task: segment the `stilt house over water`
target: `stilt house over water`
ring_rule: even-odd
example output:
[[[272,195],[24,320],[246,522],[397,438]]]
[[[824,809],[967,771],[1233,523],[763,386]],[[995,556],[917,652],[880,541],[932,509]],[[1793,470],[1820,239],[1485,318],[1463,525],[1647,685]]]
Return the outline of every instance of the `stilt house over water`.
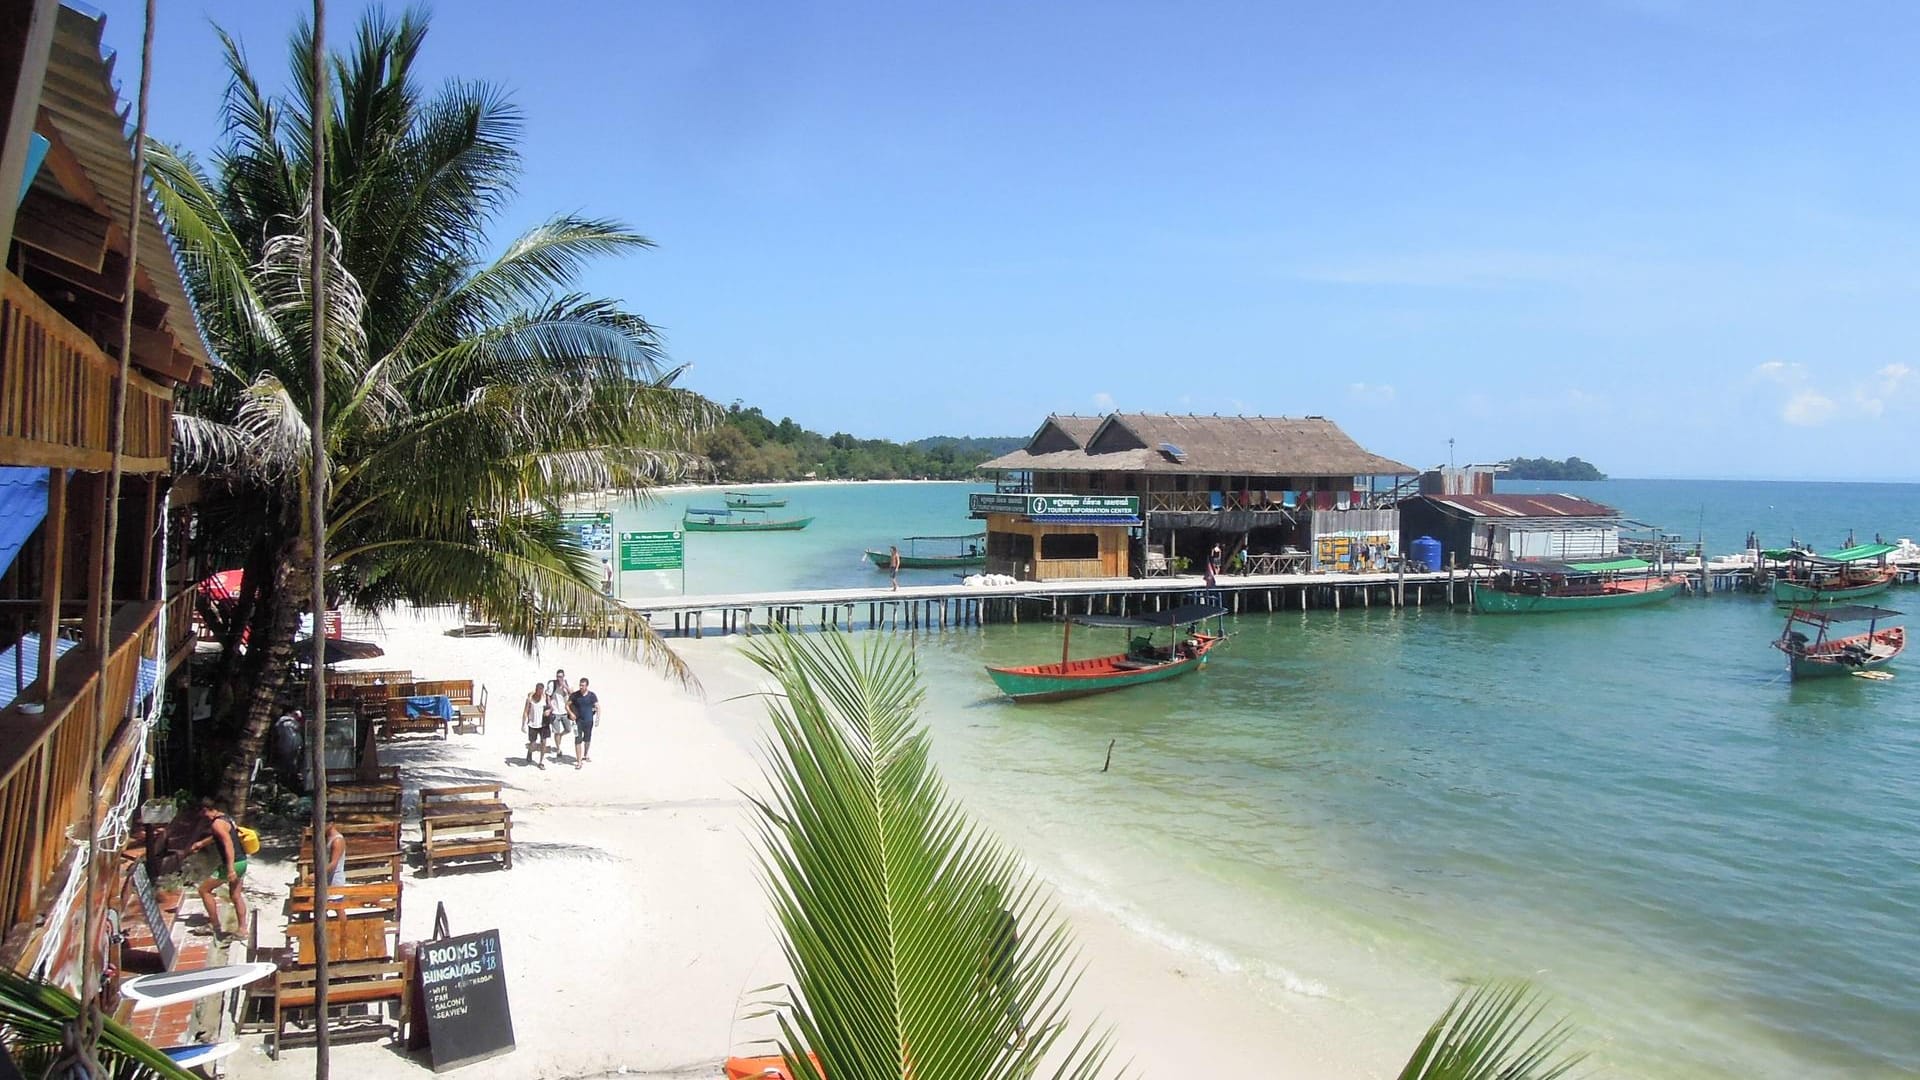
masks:
[[[1315,564],[1348,565],[1368,552],[1382,554],[1398,542],[1396,499],[1410,493],[1414,468],[1363,449],[1326,417],[1259,417],[1116,413],[1103,417],[1050,415],[1024,447],[981,466],[998,476],[996,493],[972,495],[971,512],[987,526],[988,571],[1027,580],[1146,576],[1199,568],[1216,543],[1226,557],[1241,553],[1259,570],[1303,569]]]
[[[125,867],[118,850],[147,747],[144,719],[158,684],[193,651],[194,574],[161,556],[169,515],[174,397],[179,386],[208,382],[209,356],[167,237],[148,199],[134,207],[131,125],[115,90],[116,64],[102,54],[102,18],[43,0],[0,5],[0,237],[7,259],[0,273],[0,964],[76,987],[81,942],[101,933],[105,922],[85,919],[75,905],[87,805],[95,706],[105,695],[104,782],[96,794],[104,840],[90,867],[106,896],[118,896]],[[114,578],[102,589],[114,388],[122,352],[131,354]],[[129,258],[134,260],[133,340],[123,341],[123,302]],[[119,65],[118,78],[138,79],[137,61]],[[128,241],[133,213],[139,214],[137,254]],[[101,614],[110,620],[106,641],[96,637]]]
[[[1596,559],[1619,554],[1621,529],[1629,525],[1617,509],[1565,494],[1439,494],[1424,494],[1401,503],[1402,527],[1408,543],[1424,535],[1440,541],[1443,558],[1455,566],[1533,559]]]

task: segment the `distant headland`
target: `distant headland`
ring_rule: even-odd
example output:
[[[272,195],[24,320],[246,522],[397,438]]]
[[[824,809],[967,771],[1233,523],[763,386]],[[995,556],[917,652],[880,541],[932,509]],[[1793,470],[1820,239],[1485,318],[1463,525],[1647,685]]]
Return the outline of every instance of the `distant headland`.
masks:
[[[1513,479],[1554,481],[1600,481],[1608,479],[1606,475],[1591,464],[1576,456],[1571,456],[1563,460],[1521,457],[1506,459],[1503,463],[1509,466],[1505,476]]]
[[[862,439],[841,431],[828,436],[802,427],[789,418],[772,421],[760,409],[737,401],[728,408],[723,423],[705,435],[700,448],[711,464],[717,482],[770,482],[815,479],[893,480],[898,479],[967,479],[980,463],[1024,445],[1026,436],[982,437],[939,436],[901,443],[880,439]]]

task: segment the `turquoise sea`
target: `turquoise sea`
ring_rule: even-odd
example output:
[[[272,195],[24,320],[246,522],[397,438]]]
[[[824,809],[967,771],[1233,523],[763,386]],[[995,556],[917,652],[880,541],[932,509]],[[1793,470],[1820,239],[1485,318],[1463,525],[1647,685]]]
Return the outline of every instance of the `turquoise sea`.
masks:
[[[1790,685],[1770,641],[1783,618],[1768,600],[1731,594],[1615,613],[1498,618],[1441,609],[1314,611],[1238,618],[1231,643],[1195,678],[1074,702],[1018,707],[996,699],[979,665],[1051,656],[1059,639],[1051,625],[998,626],[917,640],[938,754],[958,792],[1070,893],[1274,1000],[1300,995],[1348,1001],[1412,1043],[1436,982],[1487,974],[1531,976],[1556,997],[1615,1076],[1788,1077],[1920,1076],[1920,655],[1883,683],[1841,679]],[[1583,494],[1728,552],[1754,528],[1764,543],[1920,536],[1920,485],[1618,480],[1594,484],[1502,485]],[[964,531],[964,486],[849,485],[795,490],[795,505],[820,516],[813,530],[784,537],[691,537],[689,582],[696,592],[855,583],[878,577],[858,551],[906,533]],[[1886,601],[1897,609],[1920,603],[1920,590],[1898,589]],[[1076,635],[1076,655],[1094,655],[1110,643]],[[625,518],[662,521],[679,501]],[[1110,739],[1113,769],[1099,772]]]

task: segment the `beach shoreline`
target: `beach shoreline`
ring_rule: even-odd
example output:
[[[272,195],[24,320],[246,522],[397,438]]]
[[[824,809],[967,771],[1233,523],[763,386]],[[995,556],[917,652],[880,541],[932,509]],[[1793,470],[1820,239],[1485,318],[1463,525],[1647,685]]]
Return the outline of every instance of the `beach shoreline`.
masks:
[[[519,1049],[461,1069],[474,1078],[599,1076],[715,1077],[726,1054],[753,1051],[754,1022],[741,1022],[755,988],[784,980],[786,972],[754,862],[745,792],[758,787],[763,682],[731,639],[674,643],[701,682],[702,697],[593,643],[550,638],[531,657],[501,639],[448,636],[457,621],[450,611],[390,616],[380,636],[388,655],[368,665],[486,682],[491,700],[487,733],[384,746],[383,760],[400,764],[410,793],[421,784],[502,782],[515,815],[515,867],[422,875],[416,865],[405,872],[403,941],[427,937],[436,904],[446,903],[456,933],[500,928]],[[1113,1029],[1115,1059],[1145,1078],[1235,1073],[1254,1062],[1281,1075],[1304,1078],[1391,1075],[1392,1049],[1370,1045],[1342,1002],[1304,998],[1283,1008],[1248,993],[1244,984],[1067,893],[1055,891],[1082,951],[1086,971],[1072,998],[1075,1023]],[[591,678],[607,710],[590,764],[551,763],[544,771],[522,765],[517,721],[520,690],[556,667]],[[378,1041],[336,1044],[334,1062],[339,1074],[380,1078],[417,1075],[421,1062]],[[278,1063],[267,1060],[260,1036],[246,1036],[230,1072],[235,1078],[290,1075],[312,1068],[312,1049],[289,1048]],[[249,880],[267,946],[276,945],[288,866],[264,860]]]

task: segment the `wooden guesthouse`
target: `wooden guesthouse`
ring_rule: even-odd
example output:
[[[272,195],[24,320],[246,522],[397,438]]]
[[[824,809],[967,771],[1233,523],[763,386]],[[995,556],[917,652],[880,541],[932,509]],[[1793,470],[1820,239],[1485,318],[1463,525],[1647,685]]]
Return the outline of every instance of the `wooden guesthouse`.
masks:
[[[140,199],[137,247],[130,242],[134,163],[128,123],[114,87],[114,62],[101,54],[102,18],[42,0],[19,0],[0,10],[0,236],[7,240],[0,295],[0,823],[0,963],[22,970],[39,966],[52,981],[74,987],[81,920],[72,912],[73,863],[84,848],[69,837],[84,830],[97,700],[105,699],[105,782],[98,792],[100,821],[125,828],[124,798],[145,750],[143,718],[164,675],[191,653],[194,595],[188,574],[174,591],[161,554],[167,514],[175,389],[207,379],[209,357],[166,236],[148,200]],[[122,352],[131,356],[114,576],[104,584],[111,406]],[[110,895],[117,893],[121,862],[110,847],[91,865]],[[133,332],[123,341],[123,304],[130,260],[133,264]],[[105,641],[95,635],[102,613],[112,628]]]
[[[1619,510],[1588,500],[1565,494],[1440,494],[1423,494],[1400,503],[1401,527],[1407,543],[1427,535],[1440,542],[1443,560],[1455,566],[1533,559],[1557,560],[1595,559],[1618,554],[1624,520]]]
[[[1415,469],[1363,449],[1326,417],[1259,417],[1116,413],[1103,417],[1050,415],[1024,447],[981,466],[999,476],[995,494],[974,494],[969,510],[987,524],[987,571],[1027,580],[1144,576],[1175,572],[1186,559],[1196,571],[1216,543],[1227,557],[1242,552],[1257,571],[1294,570],[1321,563],[1321,547],[1347,561],[1370,546],[1357,540],[1334,547],[1315,543],[1317,538],[1375,537],[1377,548],[1391,547],[1399,532],[1391,503]],[[1393,480],[1384,490],[1374,486],[1382,476]]]

